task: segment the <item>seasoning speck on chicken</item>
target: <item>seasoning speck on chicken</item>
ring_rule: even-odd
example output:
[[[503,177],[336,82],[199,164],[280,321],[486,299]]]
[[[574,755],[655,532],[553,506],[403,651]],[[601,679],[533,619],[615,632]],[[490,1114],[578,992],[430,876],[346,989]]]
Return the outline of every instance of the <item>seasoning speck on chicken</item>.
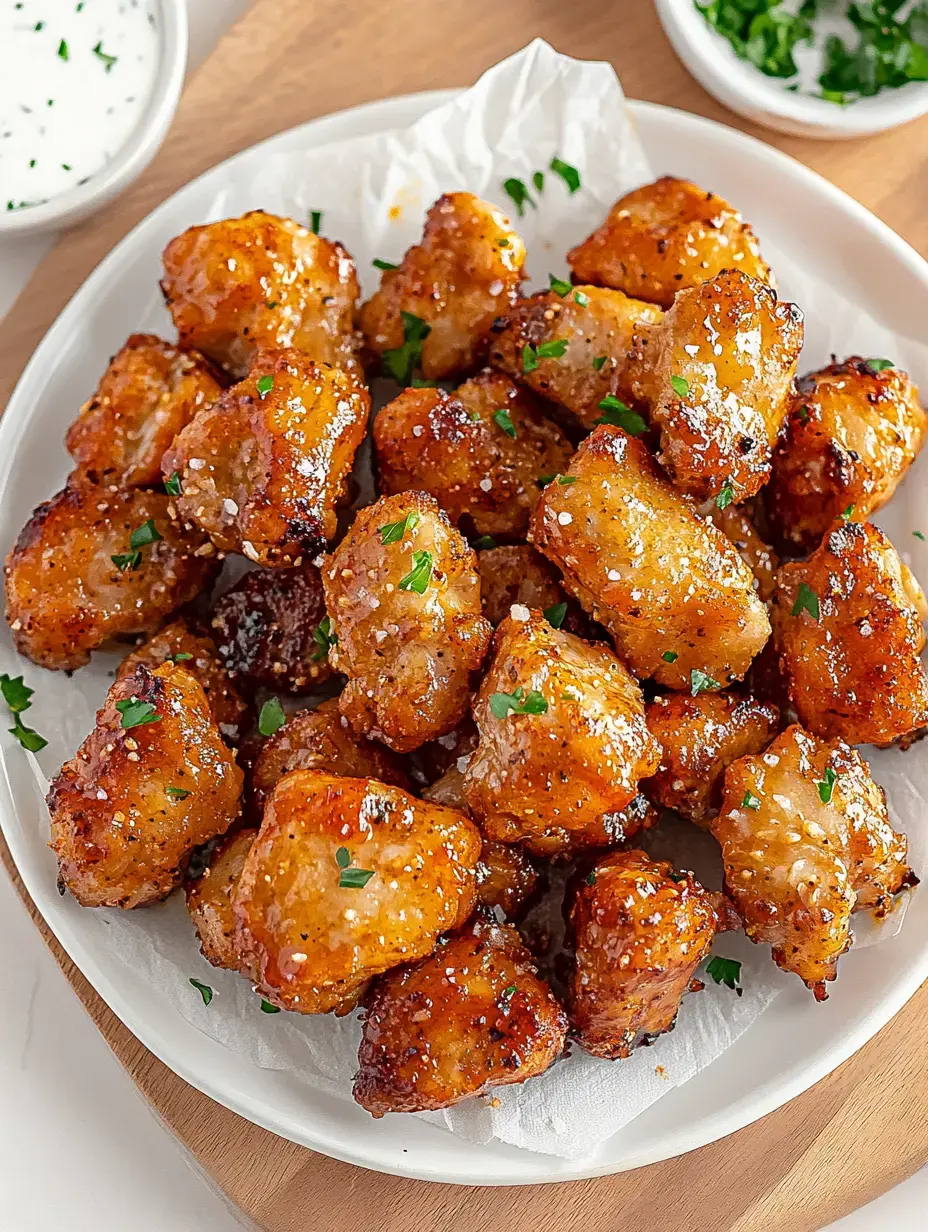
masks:
[[[569,926],[576,957],[570,983],[568,1011],[572,1034],[587,1052],[605,1059],[628,1058],[636,1044],[672,1029],[684,994],[689,988],[697,966],[707,954],[717,931],[728,926],[729,914],[717,895],[709,894],[689,872],[675,873],[669,863],[653,861],[641,850],[626,850],[603,858],[580,884],[570,911]]]
[[[794,724],[778,737],[761,756],[745,756],[726,770],[722,807],[710,829],[722,847],[726,887],[743,919],[746,933],[755,942],[772,945],[776,965],[799,976],[821,1001],[827,996],[825,984],[836,977],[838,959],[850,945],[850,912],[873,905],[884,911],[894,893],[916,881],[906,862],[907,840],[891,828],[883,793],[872,780],[866,764],[857,752],[841,742],[828,745]]]
[[[216,404],[199,412],[176,439],[162,461],[165,478],[177,472],[180,478],[180,494],[175,498],[179,511],[204,529],[220,550],[241,553],[254,562],[275,567],[295,566],[324,547],[336,530],[337,508],[344,495],[356,451],[364,437],[370,408],[370,395],[354,376],[330,365],[317,363],[296,350],[258,352],[248,377],[225,392]]]
[[[567,1018],[548,986],[539,977],[530,954],[513,927],[477,917],[463,933],[440,942],[434,953],[413,966],[392,971],[378,980],[371,994],[359,1052],[359,1071],[354,1084],[354,1098],[377,1118],[388,1112],[411,1112],[443,1108],[496,1087],[523,1082],[547,1069],[564,1050]]]
[[[671,485],[643,444],[616,427],[598,427],[575,453],[568,474],[573,484],[548,484],[533,515],[532,542],[563,572],[563,584],[612,635],[618,652],[639,678],[652,677],[664,687],[695,692],[720,687],[742,678],[771,632],[765,610],[754,590],[752,574],[728,539],[711,523],[700,518],[689,501]]]
[[[431,952],[439,935],[464,923],[474,906],[476,869],[482,842],[476,826],[460,813],[415,799],[400,789],[368,779],[340,777],[313,770],[295,770],[279,781],[268,801],[259,835],[250,851],[233,900],[237,921],[237,941],[246,970],[262,996],[281,1008],[304,1013],[350,1012],[371,978],[400,963],[413,962]]]
[[[758,491],[769,475],[772,449],[785,416],[803,336],[802,314],[796,305],[779,301],[773,289],[741,272],[727,269],[710,281],[679,293],[659,325],[640,324],[635,331],[631,383],[635,396],[649,409],[650,418],[661,430],[660,460],[677,486],[700,500],[715,498],[718,502],[740,503]]]
[[[553,403],[568,410],[585,428],[592,428],[603,416],[602,401],[612,394],[628,404],[634,400],[629,381],[628,360],[634,329],[639,323],[658,324],[663,316],[661,309],[613,290],[590,286],[572,287],[564,297],[553,290],[538,293],[522,300],[492,324],[489,358],[492,365]],[[556,355],[545,355],[545,344],[565,344]]]
[[[374,422],[374,437],[381,488],[388,495],[415,489],[428,492],[436,498],[454,524],[467,534],[524,537],[531,510],[539,497],[539,476],[566,470],[573,448],[560,428],[540,414],[533,395],[519,389],[505,376],[486,369],[450,394],[438,389],[407,389],[380,411]]]
[[[361,338],[353,326],[360,289],[353,260],[340,244],[331,242],[293,220],[256,210],[242,216],[193,227],[171,240],[163,252],[164,277],[160,284],[183,347],[195,347],[240,379],[246,375],[259,348],[295,348],[321,364],[355,367]]]
[[[921,587],[884,534],[870,523],[849,522],[832,531],[808,560],[783,565],[778,572],[773,612],[774,634],[781,670],[788,684],[789,697],[804,728],[823,738],[885,746],[928,726],[928,677],[919,657],[925,644],[924,620],[928,611]]]
[[[192,849],[225,832],[238,815],[243,775],[220,736],[201,685],[184,667],[167,662],[152,672],[140,665],[133,676],[117,679],[111,686],[92,732],[52,781],[46,798],[51,816],[52,847],[58,859],[60,880],[83,906],[135,907],[164,898],[180,880]]]
[[[428,494],[409,492],[383,498],[358,513],[355,522],[323,567],[326,606],[338,639],[329,652],[333,668],[348,675],[348,683],[340,698],[341,711],[358,734],[381,740],[396,752],[408,752],[452,730],[468,711],[472,675],[482,664],[490,640],[490,625],[480,613],[480,589],[474,553]]]
[[[170,517],[170,499],[162,494],[138,489],[120,490],[73,476],[68,486],[35,510],[5,561],[6,615],[18,651],[43,667],[67,671],[89,663],[92,652],[113,637],[154,632],[169,615],[210,585],[220,565],[215,548],[199,530],[181,526]]]
[[[162,481],[161,459],[173,440],[199,409],[217,400],[223,389],[216,371],[199,353],[183,350],[152,335],[133,334],[111,360],[94,394],[83,406],[67,432],[66,445],[78,468],[98,482],[118,483],[122,487],[159,485]]]
[[[409,249],[398,267],[383,272],[380,289],[362,306],[360,318],[367,348],[378,355],[401,349],[407,339],[403,313],[423,323],[427,328],[418,358],[424,378],[443,379],[472,372],[486,356],[486,333],[493,320],[518,298],[526,246],[506,216],[498,207],[464,191],[442,195],[429,210],[421,243]]]
[[[773,475],[763,494],[769,521],[784,549],[794,553],[813,550],[840,515],[863,521],[887,503],[923,444],[927,418],[919,400],[918,390],[907,374],[894,366],[874,368],[869,360],[853,357],[802,377],[773,457]]]
[[[738,211],[724,199],[688,181],[666,175],[625,195],[614,204],[603,224],[566,256],[576,282],[612,287],[632,297],[670,307],[677,292],[713,278],[724,269],[737,269],[770,285],[775,285],[771,271],[761,256],[757,239]]]
[[[212,853],[208,864],[199,878],[185,886],[186,906],[200,941],[202,954],[213,966],[238,971],[241,966],[241,959],[237,948],[235,934],[235,918],[232,903],[232,898],[245,864],[245,860],[257,834],[257,829],[243,829],[223,838]]]
[[[622,838],[620,814],[636,795],[638,781],[658,768],[660,749],[645,727],[643,698],[636,681],[610,649],[555,629],[538,613],[518,609],[500,625],[494,636],[492,660],[474,702],[473,713],[481,739],[465,770],[464,789],[469,808],[491,840],[510,842],[545,837],[549,829],[577,836],[578,844],[604,845]]]

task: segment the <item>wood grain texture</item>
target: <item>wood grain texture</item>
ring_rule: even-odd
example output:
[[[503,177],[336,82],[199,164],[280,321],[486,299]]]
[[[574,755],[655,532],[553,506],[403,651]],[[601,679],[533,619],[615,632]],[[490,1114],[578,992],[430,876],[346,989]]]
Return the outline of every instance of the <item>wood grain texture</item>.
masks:
[[[678,1159],[615,1177],[532,1189],[455,1188],[380,1176],[315,1155],[252,1126],[184,1084],[143,1048],[99,1000],[57,945],[32,908],[37,925],[102,1033],[155,1109],[226,1193],[262,1227],[275,1232],[351,1232],[360,1222],[381,1232],[542,1232],[625,1232],[811,1232],[896,1184],[928,1159],[928,985],[878,1036],[840,1069],[789,1105],[735,1135]],[[472,82],[483,70],[539,34],[570,55],[612,61],[629,95],[684,108],[753,132],[807,163],[862,201],[918,248],[928,251],[928,118],[893,133],[855,142],[822,144],[771,135],[738,120],[704,93],[673,56],[647,0],[441,0],[352,0],[258,0],[188,86],[169,138],[150,170],[117,203],[61,240],[27,286],[0,334],[0,405],[49,324],[95,265],[132,226],[184,182],[241,148],[301,121],[382,96]],[[25,892],[4,852],[5,862],[24,899]]]

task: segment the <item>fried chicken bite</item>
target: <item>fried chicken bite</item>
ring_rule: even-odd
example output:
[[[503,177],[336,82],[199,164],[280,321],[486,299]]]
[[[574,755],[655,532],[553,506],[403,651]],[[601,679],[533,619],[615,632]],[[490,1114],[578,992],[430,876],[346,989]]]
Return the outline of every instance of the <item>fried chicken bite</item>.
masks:
[[[737,270],[725,270],[711,281],[680,292],[659,325],[638,324],[630,360],[632,393],[644,404],[661,433],[660,461],[678,487],[700,500],[715,498],[726,503],[740,503],[758,491],[769,475],[772,450],[787,410],[803,336],[802,314],[796,305],[778,301],[773,289]]]
[[[775,586],[775,574],[780,560],[772,547],[765,542],[759,533],[754,521],[744,506],[729,504],[720,510],[716,501],[710,501],[699,512],[708,517],[731,542],[754,575],[754,588],[759,598],[766,603],[772,596]]]
[[[721,811],[710,827],[722,847],[726,888],[743,918],[747,935],[755,942],[771,944],[776,965],[799,976],[821,1001],[827,997],[825,984],[836,977],[838,958],[850,947],[850,912],[873,905],[884,911],[894,893],[916,881],[906,863],[906,840],[890,826],[884,795],[871,778],[866,764],[856,751],[839,741],[828,745],[793,724],[759,756],[747,756],[733,763],[726,772]]]
[[[59,880],[83,906],[135,907],[164,898],[180,880],[192,849],[225,832],[238,816],[243,775],[221,737],[200,684],[183,666],[167,662],[153,672],[140,664],[134,675],[117,679],[111,686],[92,732],[52,781],[46,798],[51,818],[51,847],[58,858]]]
[[[701,693],[694,697],[678,694],[659,694],[646,707],[646,725],[662,749],[658,772],[642,784],[642,790],[658,805],[673,810],[705,828],[709,819],[717,814],[721,802],[724,772],[733,761],[748,754],[759,753],[776,735],[779,719],[778,707],[753,697],[731,692]]]
[[[294,567],[324,548],[336,531],[337,507],[344,497],[356,450],[365,436],[371,396],[353,375],[292,350],[258,352],[248,377],[224,392],[215,404],[199,412],[176,439],[162,461],[164,477],[175,475],[180,491],[175,500],[182,516],[202,527],[221,551],[241,553],[253,562],[273,567]]]
[[[508,218],[498,207],[464,191],[442,195],[428,211],[421,244],[409,248],[398,267],[383,271],[380,288],[361,308],[360,321],[367,347],[383,359],[385,372],[408,385],[417,356],[425,378],[434,380],[469,374],[483,360],[487,348],[486,333],[495,317],[516,302],[523,274],[525,245]]]
[[[561,429],[541,415],[531,394],[519,390],[506,376],[486,369],[450,394],[440,389],[406,389],[379,412],[374,422],[374,438],[381,490],[388,495],[413,490],[430,492],[464,534],[524,537],[532,508],[540,495],[539,477],[565,470],[574,449]]]
[[[578,842],[605,844],[613,819],[635,798],[638,781],[656,770],[661,750],[645,726],[643,697],[636,682],[611,650],[552,627],[539,613],[516,609],[516,614],[506,618],[495,633],[491,663],[473,704],[473,714],[481,739],[465,770],[464,792],[469,807],[489,839],[506,842],[545,837],[549,830],[581,833]]]
[[[476,867],[482,843],[476,826],[460,813],[415,799],[402,790],[370,779],[341,777],[314,770],[294,770],[278,782],[267,803],[260,832],[248,856],[233,901],[237,922],[236,940],[247,973],[257,983],[259,993],[278,1007],[304,1013],[349,1012],[373,977],[403,962],[414,962],[431,951],[439,934],[462,925],[474,906]]]
[[[183,347],[195,347],[240,379],[247,375],[260,348],[293,349],[303,352],[318,364],[355,368],[361,339],[353,326],[360,289],[353,260],[343,247],[316,234],[291,219],[255,210],[244,215],[190,228],[169,242],[162,255],[164,275],[160,285]]]
[[[549,614],[555,625],[582,636],[587,633],[589,623],[573,601],[568,599],[551,564],[538,552],[526,543],[479,550],[477,554],[483,612],[492,625],[497,626],[508,615],[513,604],[536,609]],[[562,612],[559,606],[565,604],[567,608]]]
[[[495,1087],[526,1081],[547,1069],[564,1050],[567,1019],[549,987],[539,977],[531,956],[513,927],[477,917],[463,933],[440,942],[435,952],[416,964],[388,972],[374,987],[366,1013],[354,1091],[356,1101],[378,1118],[388,1112],[411,1112],[445,1108]]]
[[[353,525],[322,568],[326,605],[337,641],[330,649],[330,664],[349,678],[339,701],[341,711],[358,734],[380,740],[396,752],[407,752],[451,731],[467,712],[472,674],[480,667],[489,644],[490,626],[480,613],[480,589],[475,556],[432,496],[411,492],[383,498],[359,512]]]
[[[253,690],[262,687],[278,692],[301,694],[330,678],[328,629],[321,575],[317,566],[307,562],[294,569],[257,569],[247,573],[218,599],[213,607],[212,625],[218,645],[218,652],[228,672],[244,689]]]
[[[117,672],[117,679],[134,675],[140,664],[152,670],[168,661],[182,665],[198,680],[206,695],[213,716],[226,742],[236,743],[243,733],[249,709],[220,660],[215,642],[212,638],[182,618],[178,618],[163,627],[123,661]]]
[[[214,545],[197,529],[177,522],[170,514],[170,498],[160,493],[100,485],[73,476],[67,487],[35,510],[5,561],[6,614],[18,652],[48,669],[71,670],[90,662],[91,653],[112,638],[153,632],[175,611],[211,585],[220,565]]]
[[[251,806],[259,820],[267,799],[280,780],[294,770],[321,770],[330,774],[354,778],[369,778],[410,791],[409,780],[398,757],[377,743],[358,738],[340,713],[337,698],[330,698],[313,709],[299,711],[271,736],[264,740],[250,775]]]
[[[592,286],[577,286],[563,296],[554,290],[537,293],[516,303],[508,312],[497,318],[490,329],[490,364],[560,407],[566,408],[585,427],[591,429],[603,415],[602,401],[610,394],[627,403],[633,401],[627,364],[635,327],[641,323],[657,325],[663,317],[661,309],[616,291]],[[545,350],[553,347],[559,354],[546,355]]]
[[[575,282],[612,287],[630,296],[669,308],[677,292],[713,278],[724,269],[740,270],[769,285],[775,285],[771,270],[761,256],[757,239],[738,211],[724,199],[688,181],[666,175],[625,195],[614,204],[603,224],[566,256]]]
[[[687,872],[675,872],[669,863],[653,861],[639,849],[616,852],[600,861],[580,885],[570,911],[569,924],[576,956],[569,989],[568,1012],[572,1034],[588,1053],[611,1060],[629,1057],[635,1045],[672,1029],[684,994],[720,927],[724,927],[713,897]]]
[[[257,828],[242,829],[224,837],[213,851],[209,863],[200,876],[185,886],[186,906],[200,941],[202,954],[213,966],[238,971],[242,963],[235,939],[235,918],[232,905],[232,896],[238,884],[247,856],[258,833]]]
[[[521,846],[485,840],[477,867],[477,902],[485,907],[499,910],[509,919],[515,918],[532,898],[541,880],[541,875],[527,852]]]
[[[841,514],[862,522],[887,503],[923,444],[927,417],[920,403],[917,388],[905,372],[884,362],[853,357],[802,377],[773,456],[773,473],[764,493],[768,519],[783,548],[795,554],[813,550]]]
[[[722,687],[742,678],[771,632],[764,607],[754,591],[752,574],[728,539],[710,522],[705,521],[665,477],[642,442],[611,426],[599,426],[580,446],[569,468],[570,485],[548,484],[533,516],[532,541],[563,572],[563,585],[612,636],[619,654],[639,678],[652,677],[664,687],[694,692]]]
[[[808,560],[786,564],[779,569],[772,616],[781,672],[787,681],[790,700],[804,728],[823,738],[885,746],[928,725],[928,679],[919,656],[925,644],[924,622],[928,609],[920,586],[885,535],[872,524],[849,522],[832,531]]]
[[[78,468],[97,482],[115,483],[123,487],[161,485],[161,459],[175,437],[199,410],[219,398],[223,387],[211,365],[195,351],[185,351],[152,335],[133,334],[111,360],[93,396],[82,406],[77,419],[70,425],[65,443]]]

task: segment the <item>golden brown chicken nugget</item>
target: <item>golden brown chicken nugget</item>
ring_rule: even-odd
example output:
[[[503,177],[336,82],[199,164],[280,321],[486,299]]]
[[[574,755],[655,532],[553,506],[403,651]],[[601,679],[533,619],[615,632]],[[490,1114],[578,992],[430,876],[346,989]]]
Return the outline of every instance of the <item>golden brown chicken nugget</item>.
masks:
[[[365,436],[371,396],[355,377],[333,366],[317,363],[296,350],[258,352],[248,377],[224,392],[218,402],[199,412],[177,438],[163,460],[164,477],[175,475],[179,513],[204,529],[220,550],[241,553],[254,562],[273,567],[295,567],[324,548],[336,531],[337,507],[344,497],[356,450]]]
[[[548,831],[600,830],[635,798],[638,781],[656,770],[661,750],[645,726],[643,697],[637,683],[610,649],[553,628],[538,612],[517,608],[495,632],[491,662],[472,706],[481,741],[466,767],[464,788],[468,806],[490,839],[512,842],[546,836]]]
[[[638,299],[670,307],[677,292],[711,279],[725,269],[738,269],[767,284],[774,285],[772,272],[761,256],[757,239],[738,211],[724,199],[688,181],[666,175],[623,196],[613,206],[603,224],[566,256],[576,282],[610,286]]]
[[[920,586],[885,535],[870,523],[849,522],[832,531],[809,559],[780,566],[772,615],[781,671],[787,680],[790,700],[804,728],[823,738],[885,746],[928,725],[928,678],[919,657],[925,643],[923,621],[928,611]]]
[[[467,713],[472,674],[481,666],[489,644],[490,626],[480,613],[480,589],[475,556],[432,496],[411,492],[382,498],[362,511],[336,550],[327,558],[323,570],[326,604],[337,642],[329,649],[332,668],[349,676],[340,700],[341,710],[357,733],[382,741],[396,752],[407,752],[451,731]]]
[[[260,832],[249,854],[234,897],[238,944],[247,970],[263,996],[279,1007],[304,1013],[349,1012],[371,978],[403,962],[414,962],[431,951],[439,934],[463,924],[475,902],[475,874],[482,843],[477,827],[460,813],[415,799],[400,789],[369,779],[340,777],[313,770],[295,770],[281,779],[268,800]]]
[[[540,477],[565,471],[574,449],[560,428],[541,414],[532,395],[518,389],[506,376],[486,369],[450,394],[438,389],[407,389],[380,411],[374,422],[374,437],[381,490],[388,495],[409,490],[430,492],[453,521],[466,535],[524,537],[531,511],[540,494]]]
[[[495,1087],[523,1082],[545,1071],[564,1050],[567,1019],[549,987],[539,978],[530,954],[514,928],[477,917],[464,932],[440,943],[434,953],[415,965],[390,972],[376,983],[366,1013],[354,1091],[355,1100],[378,1118],[388,1112],[415,1112],[446,1107]]]
[[[187,909],[200,940],[202,954],[214,966],[238,971],[242,963],[235,941],[235,919],[232,903],[232,896],[237,886],[249,851],[257,834],[257,829],[242,829],[223,838],[215,848],[206,867],[198,879],[187,884],[185,891]]]
[[[927,417],[920,403],[918,389],[905,372],[882,360],[853,357],[803,377],[793,400],[774,454],[772,478],[763,493],[769,521],[783,549],[795,553],[813,550],[839,516],[862,521],[887,503],[923,444]]]
[[[671,864],[652,860],[640,849],[614,853],[598,863],[580,885],[568,919],[576,956],[570,984],[568,1012],[573,1035],[587,1052],[606,1059],[627,1058],[637,1043],[671,1030],[696,968],[708,952],[720,923],[713,897],[687,872],[674,872]]]
[[[631,366],[631,387],[661,431],[660,461],[678,487],[700,500],[714,498],[722,505],[741,502],[756,493],[768,478],[773,446],[787,410],[803,336],[802,314],[796,305],[779,301],[771,288],[741,272],[727,269],[711,281],[681,292],[659,325],[640,324],[636,329]]]
[[[181,664],[165,663],[153,672],[139,665],[134,676],[117,679],[110,688],[93,732],[53,779],[47,797],[51,819],[52,847],[58,859],[60,880],[83,906],[135,907],[161,899],[179,882],[192,849],[225,832],[238,816],[243,775],[223,742],[200,684]]]
[[[772,596],[775,586],[775,574],[780,560],[773,548],[764,541],[746,507],[729,504],[721,509],[713,499],[700,509],[701,515],[709,517],[712,521],[733,544],[754,575],[754,588],[761,600],[766,603]]]
[[[486,333],[495,318],[517,300],[522,276],[526,247],[507,216],[496,206],[464,191],[442,195],[428,211],[421,244],[409,248],[398,267],[383,272],[380,289],[361,308],[360,321],[367,347],[382,358],[384,372],[407,386],[417,365],[429,380],[469,374],[484,359],[487,346]]]
[[[91,653],[113,637],[153,632],[176,610],[210,586],[220,566],[216,549],[199,529],[180,524],[170,516],[171,498],[160,493],[98,485],[74,476],[67,487],[35,510],[5,561],[6,614],[18,652],[45,668],[71,670],[90,662]]]
[[[671,485],[643,444],[616,427],[600,426],[581,444],[568,470],[571,485],[548,484],[533,515],[532,541],[563,573],[563,584],[612,635],[618,652],[639,678],[653,677],[659,685],[694,693],[719,688],[742,678],[771,632],[765,609],[754,590],[754,577],[728,539],[711,523],[699,517],[691,503]]]
[[[243,216],[192,227],[170,241],[162,255],[164,276],[160,284],[183,347],[195,347],[240,379],[246,375],[259,348],[292,348],[305,353],[319,364],[355,367],[361,338],[353,327],[360,290],[354,262],[345,249],[292,220],[257,210]]]

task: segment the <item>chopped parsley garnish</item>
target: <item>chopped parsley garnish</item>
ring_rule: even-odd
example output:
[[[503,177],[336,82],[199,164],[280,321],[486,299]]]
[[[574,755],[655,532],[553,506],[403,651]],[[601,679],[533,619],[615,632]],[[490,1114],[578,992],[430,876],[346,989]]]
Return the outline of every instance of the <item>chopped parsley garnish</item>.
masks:
[[[532,182],[537,192],[541,193],[544,188],[544,172],[537,170],[532,174]]]
[[[400,267],[396,264],[379,258],[374,258],[371,264],[376,268],[382,270],[393,270]]]
[[[528,343],[523,347],[522,358],[523,373],[528,373],[537,369],[539,358],[560,358],[565,354],[568,343],[568,339],[557,339],[540,343],[537,348]]]
[[[23,676],[13,677],[3,673],[0,677],[0,693],[14,720],[14,727],[8,730],[26,750],[35,753],[48,745],[46,739],[22,723],[21,714],[30,707],[34,690],[24,684]]]
[[[279,301],[269,300],[264,302],[267,309],[272,310],[279,306]]]
[[[675,663],[679,656],[678,653],[672,650],[664,651],[661,657],[666,663]]]
[[[58,43],[57,56],[64,61],[68,61],[69,57],[69,50],[67,41],[63,39]]]
[[[553,157],[549,165],[550,170],[559,176],[565,183],[571,195],[579,189],[581,184],[580,175],[576,168],[557,157]]]
[[[357,889],[364,888],[374,875],[374,870],[366,870],[358,868],[344,867],[340,870],[339,881],[339,888],[348,888]]]
[[[157,529],[152,519],[149,519],[133,531],[130,537],[130,547],[133,549],[139,549],[162,539],[163,538]]]
[[[420,520],[420,514],[416,511],[411,511],[401,520],[387,524],[379,528],[382,545],[388,545],[402,540],[407,532],[414,530]]]
[[[750,791],[746,791],[742,801],[742,807],[754,810],[759,810],[761,806],[761,801],[757,796],[753,795]]]
[[[168,494],[172,496],[180,496],[182,491],[180,473],[175,470],[165,483],[165,489]]]
[[[820,617],[820,606],[818,596],[806,582],[800,582],[796,599],[791,610],[791,616],[798,616],[804,609],[817,622]]]
[[[161,721],[161,716],[152,703],[144,701],[133,695],[130,699],[126,699],[116,702],[115,706],[120,715],[121,728],[127,730]]]
[[[176,664],[193,658],[193,654],[186,652],[178,652],[174,654],[167,656],[167,660]]]
[[[922,541],[926,541],[926,535],[918,529],[912,532],[914,536]]]
[[[895,367],[893,361],[883,358],[869,358],[864,361],[873,374]]]
[[[111,555],[111,559],[120,571],[133,570],[137,569],[141,562],[141,551],[137,551],[129,553]]]
[[[519,217],[523,217],[526,203],[537,209],[536,204],[530,194],[527,187],[523,181],[515,177],[510,177],[503,181],[502,188],[512,200],[517,210]]]
[[[606,362],[608,357],[605,355],[595,357],[592,361],[592,366],[594,370],[599,371],[602,369]]]
[[[816,782],[820,799],[825,804],[831,803],[835,784],[838,776],[831,766],[826,766],[823,775],[823,779]]]
[[[726,483],[719,492],[716,498],[715,503],[718,509],[723,510],[732,503],[734,495],[734,490],[731,483]]]
[[[691,695],[695,696],[702,692],[720,689],[721,684],[699,669],[692,669],[690,675]]]
[[[596,424],[605,424],[622,427],[629,435],[637,436],[643,433],[648,426],[642,416],[612,394],[607,394],[597,405],[604,413],[596,420]]]
[[[102,41],[99,41],[92,49],[94,55],[98,57],[104,64],[106,73],[110,71],[112,67],[117,61],[118,57],[106,54],[102,48]]]
[[[342,846],[336,850],[336,854],[335,856],[337,865],[340,869],[348,867],[350,865],[351,861],[350,853],[346,847]]]
[[[853,516],[855,507],[854,504],[850,504],[839,515],[842,520],[846,522],[850,520]]]
[[[512,1000],[518,989],[516,984],[512,984],[505,987],[496,999],[496,1004],[501,1013],[508,1014],[510,1010]]]
[[[557,482],[559,486],[568,486],[577,482],[576,476],[564,475],[557,475]]]
[[[497,426],[511,438],[515,439],[517,436],[517,431],[513,423],[509,412],[505,409],[499,409],[493,413],[492,417]]]
[[[805,424],[809,422],[810,414],[808,407],[804,405],[797,410],[797,416],[801,423]]]
[[[385,350],[381,357],[384,374],[391,377],[403,386],[409,385],[413,372],[421,360],[423,343],[431,331],[431,327],[422,319],[405,311],[400,311],[404,332],[404,341],[402,346]]]
[[[577,290],[574,295],[574,301],[581,306],[587,306],[589,303],[589,298],[584,292]]]
[[[190,976],[189,982],[200,994],[205,1006],[209,1006],[214,994],[212,988],[198,980]]]
[[[430,551],[414,551],[413,556],[413,569],[403,577],[398,584],[398,589],[406,591],[412,591],[421,595],[426,591],[432,576],[433,566],[433,558]]]
[[[499,720],[505,719],[510,713],[531,715],[547,713],[548,704],[543,694],[535,690],[530,690],[526,696],[521,685],[513,694],[495,693],[490,696],[490,708],[494,717]]]
[[[411,388],[440,388],[440,382],[435,380],[429,380],[413,375],[410,381]]]
[[[286,722],[286,716],[281,703],[277,697],[273,697],[264,702],[259,715],[258,728],[261,735],[265,737],[273,736]]]
[[[498,546],[496,540],[490,535],[484,535],[477,539],[472,545],[474,551],[481,551],[494,549]]]
[[[595,870],[591,870],[587,875],[585,879],[585,884],[591,887],[595,886],[596,882],[596,874]]]
[[[686,397],[690,391],[690,387],[688,381],[684,378],[678,375],[671,375],[670,379],[670,383],[673,390],[679,397]]]
[[[321,223],[323,215],[322,211],[316,210],[312,210],[310,216],[310,228],[313,233],[318,235],[320,231]]]
[[[179,800],[183,800],[187,798],[193,793],[189,790],[173,786],[168,786],[165,790],[168,795]]]
[[[543,614],[548,623],[555,629],[560,629],[566,616],[568,606],[566,602],[560,602],[550,606],[544,610]]]
[[[706,974],[717,984],[723,984],[739,993],[742,991],[738,984],[740,977],[742,966],[740,961],[717,956],[713,956],[709,961],[706,968]]]
[[[279,1007],[272,1004],[263,997],[260,1002],[260,1008],[262,1013],[269,1014],[276,1014],[281,1012]]]
[[[503,248],[509,247],[510,243],[509,239],[505,237],[500,237],[496,242],[498,247]]]
[[[570,283],[564,280],[557,278],[554,274],[549,274],[550,289],[562,298],[567,296],[570,292],[572,288]]]
[[[327,615],[321,621],[312,634],[315,645],[311,661],[320,662],[327,658],[330,648],[338,643],[338,637],[332,626],[331,618]]]
[[[265,374],[258,378],[256,384],[256,388],[260,398],[263,400],[270,391],[274,390],[274,379],[273,375]]]

